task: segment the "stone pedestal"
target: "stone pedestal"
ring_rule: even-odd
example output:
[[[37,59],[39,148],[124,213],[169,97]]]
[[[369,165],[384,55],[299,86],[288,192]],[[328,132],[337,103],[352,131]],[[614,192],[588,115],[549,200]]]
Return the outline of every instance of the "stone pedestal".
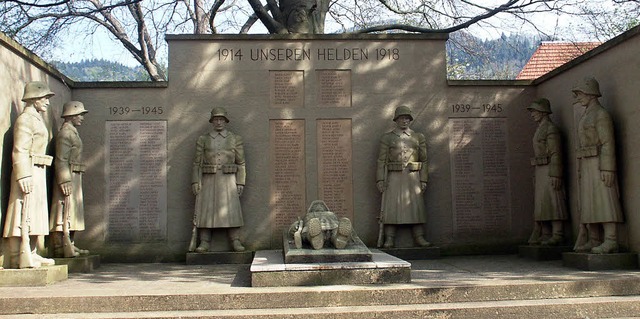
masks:
[[[520,245],[518,248],[518,256],[522,258],[531,259],[539,261],[554,260],[559,260],[563,258],[562,254],[573,250],[571,246],[551,246],[529,245]]]
[[[380,250],[388,254],[404,260],[419,260],[438,259],[441,255],[439,247],[411,247],[407,248],[384,248]]]
[[[53,258],[56,265],[67,265],[69,273],[88,273],[100,267],[101,264],[99,255],[89,255],[87,256],[80,256],[72,258]]]
[[[269,251],[258,251],[250,268],[251,274],[251,283],[253,287],[300,286],[369,284],[406,283],[411,282],[411,263],[404,261],[377,250],[372,250],[372,262],[344,262],[322,263],[302,263],[294,264],[284,263],[282,250],[271,250]]]
[[[284,263],[321,263],[344,262],[372,262],[372,253],[360,239],[354,234],[347,246],[343,249],[326,248],[317,250],[303,246],[303,248],[299,249],[295,247],[294,243],[289,240],[287,233],[285,233],[283,242],[284,250]]]
[[[0,287],[15,287],[38,286],[44,286],[68,279],[68,269],[66,265],[56,265],[52,266],[48,266],[30,269],[8,269],[0,270]]]
[[[200,253],[190,252],[186,254],[186,265],[196,265],[219,264],[251,264],[253,259],[254,252],[250,251],[246,251],[244,252],[212,252]]]
[[[571,252],[567,253],[563,253],[563,266],[568,267],[591,271],[594,270],[613,270],[638,269],[638,253],[624,253],[602,254],[579,253]]]

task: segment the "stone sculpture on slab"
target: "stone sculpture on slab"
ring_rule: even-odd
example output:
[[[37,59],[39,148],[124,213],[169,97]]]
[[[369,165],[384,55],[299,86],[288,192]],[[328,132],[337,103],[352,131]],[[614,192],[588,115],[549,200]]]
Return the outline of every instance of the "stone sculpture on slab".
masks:
[[[83,144],[78,132],[77,127],[81,126],[84,120],[84,115],[88,112],[80,101],[69,101],[63,105],[62,117],[64,121],[55,141],[55,157],[54,161],[55,175],[55,184],[53,191],[50,220],[50,236],[53,256],[68,258],[88,254],[88,251],[77,247],[74,242],[75,232],[85,230],[82,183],[85,165],[82,159]]]
[[[346,217],[339,218],[332,212],[329,209],[323,200],[314,200],[311,204],[303,218],[293,223],[289,229],[289,233],[292,238],[296,248],[301,249],[305,243],[309,244],[313,249],[318,250],[327,247],[329,242],[335,249],[342,249],[346,247],[352,236],[352,222]]]
[[[382,136],[377,164],[377,188],[382,194],[382,199],[380,217],[380,228],[378,244],[385,248],[392,248],[395,244],[396,229],[400,226],[410,226],[415,243],[419,246],[426,247],[432,245],[424,239],[424,230],[423,225],[426,220],[424,199],[423,194],[426,188],[428,175],[426,139],[423,134],[413,131],[410,127],[413,117],[411,110],[406,106],[399,106],[395,111],[393,120],[396,124],[396,128]]]
[[[49,235],[48,223],[49,217],[46,174],[46,167],[51,165],[53,157],[45,154],[49,139],[49,132],[41,115],[46,112],[49,105],[49,100],[54,94],[44,82],[36,81],[26,83],[22,100],[27,104],[23,111],[15,121],[13,130],[14,136],[12,155],[13,169],[11,179],[11,187],[3,237],[7,238],[9,247],[9,268],[33,268],[54,265],[54,261],[39,255],[36,250],[38,236]]]
[[[237,252],[243,252],[245,248],[240,241],[239,228],[244,225],[240,201],[246,178],[246,171],[244,151],[242,138],[226,129],[226,125],[229,121],[226,110],[221,107],[214,107],[209,121],[212,125],[212,129],[209,133],[202,135],[197,139],[192,178],[192,191],[196,198],[194,217],[194,227],[189,251],[200,253],[209,252],[213,229],[220,228],[226,229],[232,249]],[[200,241],[196,248],[197,236]]]
[[[613,130],[613,122],[608,112],[603,108],[598,99],[601,95],[599,84],[594,78],[586,78],[572,89],[577,104],[586,108],[579,122],[577,134],[578,138],[577,158],[579,170],[578,174],[580,225],[578,238],[574,247],[575,252],[588,252],[602,254],[618,252],[617,231],[617,224],[623,222],[623,215],[619,198],[619,192],[616,174],[616,163],[615,144]]]
[[[567,213],[564,187],[562,182],[563,172],[560,131],[551,120],[549,116],[552,113],[549,100],[542,98],[535,101],[527,108],[534,121],[539,123],[533,138],[533,147],[535,157],[531,159],[531,165],[535,167],[534,228],[528,243],[534,245],[556,246],[564,242],[563,222],[569,217]]]

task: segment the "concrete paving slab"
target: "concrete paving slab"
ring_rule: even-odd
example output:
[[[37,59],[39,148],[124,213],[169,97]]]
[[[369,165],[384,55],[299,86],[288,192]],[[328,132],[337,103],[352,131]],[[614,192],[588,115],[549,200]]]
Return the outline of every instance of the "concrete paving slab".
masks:
[[[344,291],[348,290],[397,289],[497,286],[550,283],[575,283],[604,280],[627,281],[640,281],[640,270],[618,270],[586,271],[563,267],[559,260],[534,262],[512,255],[502,256],[473,256],[447,257],[434,260],[410,260],[412,282],[405,284],[381,285],[343,285],[315,287],[273,287],[265,288],[251,287],[249,266],[224,264],[210,265],[190,265],[170,263],[115,264],[103,263],[101,267],[92,273],[70,273],[68,280],[44,287],[0,287],[0,299],[18,296],[31,297],[56,296],[98,296],[188,294],[248,294],[272,292]]]

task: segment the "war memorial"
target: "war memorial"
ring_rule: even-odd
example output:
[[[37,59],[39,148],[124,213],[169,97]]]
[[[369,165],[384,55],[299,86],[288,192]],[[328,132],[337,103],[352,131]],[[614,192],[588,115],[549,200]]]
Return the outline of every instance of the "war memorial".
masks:
[[[0,317],[33,314],[54,317],[101,313],[107,317],[293,317],[304,313],[339,318],[386,316],[390,318],[463,317],[631,317],[640,313],[640,276],[637,253],[640,249],[640,166],[637,139],[640,29],[636,27],[534,81],[454,81],[446,79],[445,34],[323,35],[168,35],[168,82],[74,82],[4,35],[0,35],[0,121],[2,165],[0,190],[3,237],[0,258]],[[488,303],[469,309],[452,303]]]

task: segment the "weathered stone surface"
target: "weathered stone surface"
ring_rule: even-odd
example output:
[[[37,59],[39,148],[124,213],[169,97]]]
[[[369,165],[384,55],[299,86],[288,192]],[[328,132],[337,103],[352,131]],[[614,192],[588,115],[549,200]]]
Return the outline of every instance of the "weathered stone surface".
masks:
[[[372,251],[372,262],[366,262],[305,263],[293,264],[285,264],[281,251],[274,250],[270,251],[261,251],[257,252],[250,269],[251,273],[251,285],[255,287],[336,285],[357,284],[406,283],[411,282],[411,264],[377,250]]]
[[[186,253],[186,264],[189,265],[221,264],[251,264],[253,257],[253,252],[249,251],[243,252],[217,252],[195,253]]]
[[[288,234],[285,232],[283,237],[284,255],[284,263],[288,264],[299,263],[320,263],[343,262],[372,262],[372,253],[357,235],[353,234],[351,240],[344,249],[326,248],[318,250],[307,248],[297,249],[294,244],[289,238]]]
[[[571,251],[567,253],[563,253],[563,265],[566,267],[571,267],[589,271],[598,270],[609,270],[638,269],[638,253],[625,253],[603,254],[575,253]]]
[[[53,266],[49,266],[31,269],[8,269],[0,270],[0,287],[11,287],[44,286],[68,279],[68,270],[66,265],[55,265]]]
[[[418,260],[435,259],[441,256],[439,247],[414,247],[410,248],[394,248],[382,249],[380,250],[388,254],[404,260]]]
[[[522,245],[518,247],[518,257],[541,261],[546,260],[557,260],[562,259],[562,254],[566,252],[572,252],[572,246],[542,246]]]
[[[99,255],[90,255],[88,256],[80,256],[73,258],[54,258],[56,265],[67,265],[69,273],[85,273],[92,272],[96,269],[100,267],[101,263]]]

